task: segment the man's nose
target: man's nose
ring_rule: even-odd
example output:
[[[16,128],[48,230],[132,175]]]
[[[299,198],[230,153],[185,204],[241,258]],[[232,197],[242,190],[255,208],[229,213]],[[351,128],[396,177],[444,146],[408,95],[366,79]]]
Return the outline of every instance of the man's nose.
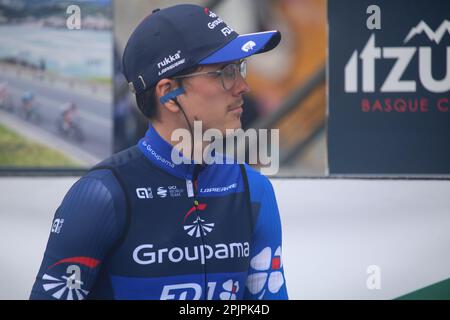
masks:
[[[236,81],[234,87],[232,88],[233,94],[234,96],[238,96],[251,91],[250,87],[245,79],[239,74],[236,79]]]

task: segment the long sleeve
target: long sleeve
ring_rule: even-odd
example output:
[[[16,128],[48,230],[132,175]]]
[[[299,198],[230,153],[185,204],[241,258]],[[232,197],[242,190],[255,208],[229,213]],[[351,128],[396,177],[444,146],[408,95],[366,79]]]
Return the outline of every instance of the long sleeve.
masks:
[[[284,274],[282,255],[282,231],[280,217],[276,200],[273,188],[269,180],[252,169],[248,167],[247,171],[248,173],[250,192],[253,210],[257,212],[256,220],[250,253],[250,267],[246,284],[244,299],[265,299],[269,300],[288,299],[287,289]]]
[[[107,170],[100,170],[91,172],[76,182],[66,195],[55,214],[43,260],[29,299],[55,299],[78,300],[88,298],[89,293],[95,284],[103,260],[109,249],[113,246],[120,236],[123,223],[124,201],[123,193],[112,174]]]

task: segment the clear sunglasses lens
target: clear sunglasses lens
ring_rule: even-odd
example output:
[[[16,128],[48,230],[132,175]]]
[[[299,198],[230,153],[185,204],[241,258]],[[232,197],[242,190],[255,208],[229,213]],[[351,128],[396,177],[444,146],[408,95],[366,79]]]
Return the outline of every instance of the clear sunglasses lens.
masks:
[[[222,80],[224,88],[227,90],[231,89],[234,85],[237,78],[238,73],[240,73],[241,77],[245,79],[247,74],[247,62],[248,61],[244,60],[241,63],[237,64],[232,64],[228,65],[223,69],[222,76]]]
[[[248,61],[244,60],[240,63],[240,73],[243,79],[244,78],[245,80],[247,73],[247,62]]]
[[[234,64],[229,64],[231,65],[228,65],[223,69],[222,76],[224,88],[227,90],[231,89],[234,85],[236,77],[237,72],[238,70],[238,66]]]

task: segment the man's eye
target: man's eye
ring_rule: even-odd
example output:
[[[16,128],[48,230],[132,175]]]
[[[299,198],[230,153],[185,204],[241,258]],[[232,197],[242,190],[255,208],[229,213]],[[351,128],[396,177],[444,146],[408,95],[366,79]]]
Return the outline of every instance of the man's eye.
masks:
[[[235,73],[235,71],[233,67],[231,66],[232,67],[228,67],[223,70],[225,76],[228,77],[234,77]]]

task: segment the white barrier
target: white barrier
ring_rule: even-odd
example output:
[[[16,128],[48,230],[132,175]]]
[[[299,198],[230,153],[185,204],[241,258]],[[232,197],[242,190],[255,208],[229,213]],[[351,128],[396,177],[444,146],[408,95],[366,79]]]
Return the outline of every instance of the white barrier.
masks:
[[[285,270],[290,297],[296,299],[392,299],[450,278],[450,181],[386,180],[347,180],[320,179],[316,180],[273,180],[283,220]],[[374,279],[367,272],[369,267],[374,265],[379,267],[381,289],[369,289],[367,283]]]
[[[392,299],[443,280],[450,279],[450,181],[394,180],[283,179],[273,179],[283,225],[283,252],[285,272],[290,299]],[[42,259],[54,212],[67,191],[78,178],[0,178],[0,299],[27,299]],[[381,289],[371,289],[377,275]],[[368,267],[376,265],[375,269],[379,274],[368,274]]]

